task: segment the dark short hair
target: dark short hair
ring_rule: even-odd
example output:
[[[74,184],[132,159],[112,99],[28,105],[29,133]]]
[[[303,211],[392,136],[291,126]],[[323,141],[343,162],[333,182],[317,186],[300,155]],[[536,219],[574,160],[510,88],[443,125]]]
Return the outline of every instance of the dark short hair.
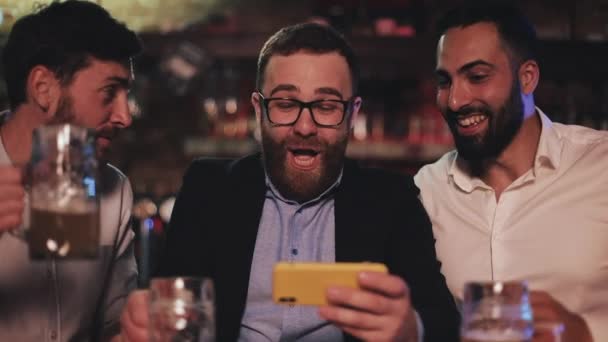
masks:
[[[345,58],[351,73],[353,96],[356,92],[359,79],[359,68],[357,59],[353,50],[350,45],[341,34],[331,27],[312,23],[304,23],[282,28],[268,39],[265,43],[260,52],[257,65],[256,86],[260,92],[264,82],[264,73],[267,65],[271,57],[275,55],[288,56],[300,51],[305,51],[320,54],[336,52]]]
[[[88,1],[69,0],[64,2],[54,2],[34,12],[19,19],[12,28],[2,54],[2,60],[10,105],[13,110],[26,101],[26,83],[31,69],[37,65],[42,65],[52,70],[63,86],[69,84],[72,80],[75,73],[89,65],[91,57],[105,61],[114,61],[125,65],[130,62],[130,58],[140,53],[142,49],[142,45],[136,34],[123,24],[118,22],[104,9],[98,5]]]
[[[537,39],[536,32],[533,26],[519,8],[505,1],[478,0],[476,1],[468,1],[460,6],[446,12],[439,20],[437,24],[437,31],[441,36],[449,29],[457,27],[466,27],[475,24],[485,22],[494,24],[500,37],[502,43],[510,54],[514,67],[519,65],[527,60],[536,60],[537,56]]]

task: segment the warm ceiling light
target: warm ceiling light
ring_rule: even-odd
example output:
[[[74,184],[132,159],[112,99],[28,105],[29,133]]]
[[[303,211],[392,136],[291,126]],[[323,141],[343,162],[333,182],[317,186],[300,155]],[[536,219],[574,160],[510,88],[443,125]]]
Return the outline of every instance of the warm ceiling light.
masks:
[[[162,25],[178,29],[196,21],[204,20],[208,15],[228,6],[236,1],[220,0],[95,0],[91,0],[107,9],[118,20],[126,23],[129,28],[138,31],[158,31]],[[3,11],[5,16],[5,24],[0,25],[0,31],[7,32],[16,19],[33,11],[38,6],[53,2],[50,0],[0,0],[0,7]],[[7,19],[7,13],[10,13],[10,20]]]

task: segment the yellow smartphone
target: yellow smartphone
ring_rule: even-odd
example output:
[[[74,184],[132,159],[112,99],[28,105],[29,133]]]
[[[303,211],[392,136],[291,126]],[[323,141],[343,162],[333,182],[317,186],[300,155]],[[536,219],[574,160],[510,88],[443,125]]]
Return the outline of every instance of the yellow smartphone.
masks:
[[[288,262],[280,262],[274,265],[273,276],[273,299],[275,303],[290,305],[326,305],[326,289],[331,286],[341,286],[354,288],[358,288],[357,274],[363,271],[368,271],[388,273],[387,267],[381,263],[372,263],[368,262],[354,263],[310,263]]]

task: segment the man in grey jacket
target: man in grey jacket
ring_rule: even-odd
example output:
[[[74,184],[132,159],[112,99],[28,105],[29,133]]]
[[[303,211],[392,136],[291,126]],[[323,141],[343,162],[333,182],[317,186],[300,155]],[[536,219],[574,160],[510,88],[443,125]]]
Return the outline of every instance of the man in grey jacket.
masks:
[[[3,50],[3,64],[11,109],[0,118],[0,341],[66,341],[110,338],[117,332],[119,315],[127,295],[136,285],[137,272],[132,243],[133,234],[128,226],[132,201],[131,187],[125,176],[109,164],[103,164],[101,171],[110,187],[102,194],[100,204],[100,252],[97,260],[30,260],[27,244],[14,233],[22,224],[26,200],[20,168],[30,159],[33,129],[50,122],[67,122],[94,129],[97,134],[96,141],[98,157],[102,157],[116,131],[130,125],[131,119],[127,103],[127,92],[132,79],[131,57],[140,52],[142,47],[135,34],[110,16],[108,12],[94,3],[83,1],[68,1],[60,3],[55,2],[16,21]]]

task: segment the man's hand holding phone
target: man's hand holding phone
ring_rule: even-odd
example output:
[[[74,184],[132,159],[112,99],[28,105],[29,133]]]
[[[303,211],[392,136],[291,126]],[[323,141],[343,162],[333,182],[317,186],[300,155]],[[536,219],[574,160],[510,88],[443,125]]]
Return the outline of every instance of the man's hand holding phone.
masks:
[[[327,289],[327,295],[328,305],[320,307],[319,312],[321,316],[336,325],[347,333],[366,341],[417,341],[419,332],[417,327],[416,316],[410,302],[409,288],[401,278],[388,274],[376,272],[362,272],[358,274],[359,289],[344,287],[331,287]]]
[[[401,277],[390,275],[385,265],[377,263],[282,263],[275,264],[273,287],[273,295],[275,302],[285,304],[320,305],[319,312],[321,317],[331,322],[347,333],[367,341],[418,341],[418,327],[415,313],[411,305],[409,289]]]

